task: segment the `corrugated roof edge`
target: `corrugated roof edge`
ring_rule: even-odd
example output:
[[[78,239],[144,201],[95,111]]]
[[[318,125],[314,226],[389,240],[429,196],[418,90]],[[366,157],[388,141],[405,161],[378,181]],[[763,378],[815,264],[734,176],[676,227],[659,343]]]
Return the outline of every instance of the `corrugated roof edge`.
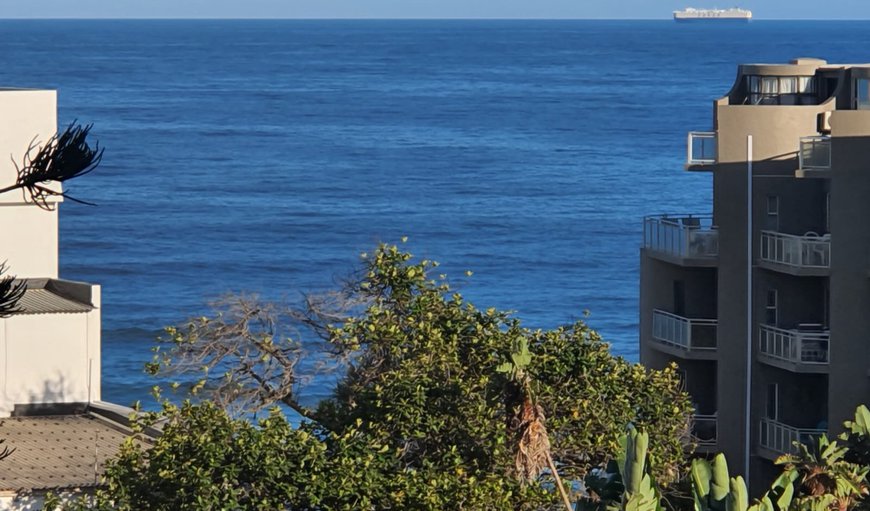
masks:
[[[22,279],[27,286],[27,290],[19,303],[20,309],[16,314],[88,313],[95,308],[92,301],[92,285],[87,283],[57,279],[41,278],[35,279]]]

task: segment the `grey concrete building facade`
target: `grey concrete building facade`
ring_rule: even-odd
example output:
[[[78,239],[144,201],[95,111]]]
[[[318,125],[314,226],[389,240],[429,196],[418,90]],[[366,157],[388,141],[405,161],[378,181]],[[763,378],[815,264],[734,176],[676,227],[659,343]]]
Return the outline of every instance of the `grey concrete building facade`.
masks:
[[[641,362],[657,369],[676,361],[695,405],[694,433],[702,451],[726,453],[732,473],[745,474],[756,492],[776,473],[771,461],[792,449],[793,440],[808,441],[824,432],[837,433],[859,404],[870,403],[870,65],[834,65],[818,59],[799,58],[788,64],[740,64],[733,87],[725,96],[714,101],[711,131],[688,133],[687,171],[711,173],[713,184],[712,215],[651,216],[644,219],[644,238],[641,253],[640,338]]]

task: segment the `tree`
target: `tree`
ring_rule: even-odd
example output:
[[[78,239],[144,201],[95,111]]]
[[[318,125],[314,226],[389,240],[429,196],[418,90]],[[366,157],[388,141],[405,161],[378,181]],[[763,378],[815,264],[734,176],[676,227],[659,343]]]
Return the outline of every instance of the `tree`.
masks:
[[[395,451],[353,428],[340,435],[326,432],[310,423],[294,429],[276,409],[255,426],[247,420],[231,418],[225,411],[209,402],[194,405],[189,402],[178,408],[170,406],[161,413],[149,415],[144,423],[159,417],[172,417],[163,427],[162,434],[149,446],[132,438],[124,444],[119,455],[106,469],[103,486],[94,495],[65,503],[56,498],[50,498],[46,509],[118,511],[292,510],[296,511],[401,509],[406,510],[534,510],[550,508],[551,493],[537,486],[521,487],[514,481],[491,474],[467,473],[458,457],[449,454],[413,469],[404,466]]]
[[[516,452],[518,447],[511,421],[518,411],[506,396],[511,376],[497,370],[521,340],[532,355],[527,367],[528,389],[546,415],[552,458],[557,468],[567,478],[576,481],[617,454],[624,425],[631,422],[649,432],[657,480],[664,484],[676,480],[683,469],[691,406],[673,367],[658,372],[610,355],[608,345],[582,321],[549,331],[528,329],[506,312],[478,309],[451,290],[445,276],[429,277],[438,263],[412,260],[412,256],[395,246],[381,245],[371,256],[365,256],[362,271],[341,290],[323,297],[308,297],[302,307],[290,311],[243,295],[224,299],[213,316],[193,319],[185,326],[167,329],[169,334],[148,369],[158,375],[207,369],[192,389],[237,412],[252,412],[280,402],[292,408],[327,434],[342,437],[352,431],[397,455],[396,462],[410,471],[430,467],[438,473],[451,473],[457,462],[464,473],[479,478],[494,476],[517,480]],[[332,396],[313,409],[301,405],[299,364],[313,359],[342,372]],[[532,487],[547,487],[553,476],[551,469],[537,473]]]

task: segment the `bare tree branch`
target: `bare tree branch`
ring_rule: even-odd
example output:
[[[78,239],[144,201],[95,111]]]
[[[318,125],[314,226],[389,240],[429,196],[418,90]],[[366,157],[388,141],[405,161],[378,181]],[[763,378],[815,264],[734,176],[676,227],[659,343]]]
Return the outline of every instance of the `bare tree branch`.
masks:
[[[279,322],[286,328],[287,313],[273,304],[262,303],[254,296],[227,296],[212,305],[215,310],[213,317],[194,318],[181,328],[167,328],[170,338],[162,341],[169,344],[169,349],[161,352],[151,367],[152,372],[179,375],[199,375],[201,381],[192,389],[194,393],[202,391],[224,408],[241,412],[255,412],[281,402],[291,407],[305,417],[311,417],[312,412],[297,402],[295,390],[300,381],[296,368],[303,353],[301,341],[278,328]]]

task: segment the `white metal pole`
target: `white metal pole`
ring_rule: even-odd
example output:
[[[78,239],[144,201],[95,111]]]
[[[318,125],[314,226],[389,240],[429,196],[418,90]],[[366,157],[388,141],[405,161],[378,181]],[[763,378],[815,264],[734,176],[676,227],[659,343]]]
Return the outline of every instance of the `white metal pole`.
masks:
[[[745,393],[745,443],[744,476],[749,481],[749,469],[751,448],[750,443],[751,426],[750,422],[751,412],[752,348],[753,330],[752,316],[753,290],[752,284],[753,258],[752,242],[753,230],[752,204],[753,198],[752,194],[753,186],[753,140],[752,135],[747,135],[747,142],[747,264],[746,334],[746,370]]]

